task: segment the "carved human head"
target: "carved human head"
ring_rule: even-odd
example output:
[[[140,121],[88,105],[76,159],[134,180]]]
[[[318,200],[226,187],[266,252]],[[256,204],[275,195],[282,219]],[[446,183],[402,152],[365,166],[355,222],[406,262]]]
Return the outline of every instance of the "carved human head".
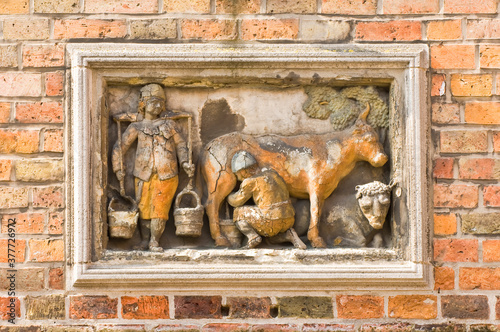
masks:
[[[231,167],[233,171],[236,175],[239,181],[240,181],[253,175],[257,169],[258,165],[256,160],[251,154],[246,151],[238,151],[233,155],[231,162]]]
[[[159,115],[163,111],[165,110],[165,93],[162,86],[158,84],[149,84],[140,89],[141,96],[139,106],[139,113],[146,113],[155,116]]]
[[[390,198],[392,187],[391,185],[387,185],[378,181],[374,181],[363,185],[356,186],[356,197],[363,214],[368,220],[370,225],[375,229],[382,229],[390,206],[391,201]]]

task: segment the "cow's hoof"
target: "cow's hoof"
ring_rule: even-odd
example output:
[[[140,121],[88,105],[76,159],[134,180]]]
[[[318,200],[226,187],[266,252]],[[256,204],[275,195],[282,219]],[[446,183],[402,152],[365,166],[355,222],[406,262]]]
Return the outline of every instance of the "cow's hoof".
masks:
[[[325,248],[327,247],[326,244],[322,238],[318,237],[310,241],[313,247],[316,248]]]
[[[222,236],[215,238],[215,245],[218,247],[231,247],[231,244],[228,239],[223,236]]]

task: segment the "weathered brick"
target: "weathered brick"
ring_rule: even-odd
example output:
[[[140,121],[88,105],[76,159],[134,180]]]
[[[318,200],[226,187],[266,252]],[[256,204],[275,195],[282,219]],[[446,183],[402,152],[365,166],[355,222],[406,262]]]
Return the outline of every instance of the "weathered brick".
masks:
[[[424,324],[426,325],[415,324],[412,331],[419,332],[430,332],[428,331],[437,332],[466,332],[467,328],[465,324],[458,324],[454,323],[447,321],[449,322],[438,324]]]
[[[77,0],[34,0],[34,13],[48,13],[50,14],[55,13],[78,13],[80,9],[80,2]]]
[[[154,331],[157,332],[171,332],[175,331],[190,332],[200,332],[200,326],[196,325],[186,324],[162,324],[158,326],[157,326]]]
[[[302,41],[303,40],[333,41],[343,40],[349,37],[350,29],[350,23],[343,21],[327,20],[302,19],[300,27]]]
[[[12,160],[0,159],[0,181],[10,181],[11,177],[12,169]]]
[[[65,299],[64,295],[49,295],[47,296],[28,296],[25,298],[26,312],[26,318],[30,320],[60,319],[65,319]]]
[[[459,273],[459,285],[460,289],[467,290],[481,289],[482,290],[500,290],[500,268],[479,268],[461,267]]]
[[[317,4],[316,0],[304,0],[300,1],[294,0],[267,0],[267,6],[266,4],[267,13],[273,13],[271,14],[282,13],[317,13]]]
[[[456,215],[454,214],[434,214],[434,234],[437,235],[449,235],[456,234],[457,230],[457,222]]]
[[[35,102],[33,103],[16,103],[16,110],[15,121],[23,123],[63,123],[63,115],[64,111],[61,102]]]
[[[456,184],[434,184],[434,206],[437,207],[456,208],[460,207],[465,208],[473,208],[477,207],[478,203],[478,193],[479,195],[478,187],[474,185]]]
[[[19,96],[34,97],[41,96],[41,73],[4,72],[0,74],[0,96],[14,97]]]
[[[469,123],[482,124],[500,124],[500,102],[470,102],[465,104],[465,121]]]
[[[87,19],[69,19],[65,20],[55,20],[54,25],[54,39],[67,39],[90,38],[120,38],[125,37],[127,33],[127,29],[125,20],[109,20]]]
[[[261,0],[216,0],[216,5],[215,9],[217,14],[252,14],[260,12]]]
[[[437,21],[429,21],[427,28],[427,40],[452,40],[461,39],[462,35],[461,24],[461,20],[441,20]]]
[[[451,262],[478,262],[478,241],[474,239],[434,239],[434,260],[444,262],[442,261]]]
[[[298,35],[299,23],[299,19],[246,19],[241,22],[241,38],[244,40],[262,40],[271,39],[275,40],[284,39],[296,39]]]
[[[500,213],[496,212],[492,212],[488,213],[477,213],[461,214],[462,227],[461,228],[463,233],[474,234],[500,234]]]
[[[489,306],[487,297],[482,295],[477,296],[473,295],[450,295],[448,296],[442,296],[441,300],[443,317],[449,318],[466,319],[488,319],[489,315]]]
[[[148,332],[149,330],[150,329],[146,330],[145,326],[141,324],[100,324],[95,327],[95,331],[98,332],[113,332],[117,331],[124,332]],[[155,329],[154,329],[155,332],[159,330]],[[184,332],[184,329],[180,331]]]
[[[459,177],[462,179],[494,179],[495,177],[494,173],[495,165],[495,160],[490,158],[459,158]]]
[[[7,102],[0,102],[0,123],[7,123],[10,121],[11,107],[12,109],[11,103]]]
[[[433,174],[435,178],[444,179],[452,179],[453,177],[453,173],[454,159],[452,158],[437,158],[434,162],[434,169]]]
[[[49,262],[64,261],[64,244],[63,240],[39,240],[31,239],[29,242],[30,251],[29,249],[29,260],[33,262]]]
[[[100,0],[86,0],[84,12],[89,13],[158,13],[158,0],[108,0],[104,2]]]
[[[221,302],[222,300],[220,296],[175,296],[174,299],[175,315],[175,319],[193,319],[212,318],[219,319],[222,317],[221,312]]]
[[[50,234],[62,234],[63,230],[64,220],[64,214],[60,212],[49,213],[49,218],[47,227],[49,235]]]
[[[386,0],[383,4],[383,14],[415,14],[438,13],[439,11],[439,0],[416,0],[412,1],[400,0]]]
[[[500,46],[496,45],[480,45],[480,50],[479,48],[480,56],[480,67],[483,68],[500,68]]]
[[[0,67],[16,67],[18,66],[17,55],[17,46],[15,45],[0,45]]]
[[[34,130],[12,130],[0,129],[0,153],[31,153],[38,152],[39,148],[39,132]]]
[[[440,145],[442,153],[464,153],[487,152],[488,143],[487,140],[487,132],[479,130],[477,131],[461,131],[440,131]]]
[[[497,0],[485,0],[481,1],[471,0],[444,0],[444,12],[447,13],[496,13],[497,5]]]
[[[59,267],[60,268],[53,268],[49,270],[49,288],[53,289],[62,290],[64,289],[64,269]]]
[[[460,123],[460,109],[458,104],[433,103],[432,106],[432,121],[437,124],[441,124]]]
[[[108,319],[117,318],[118,299],[113,299],[106,296],[83,296],[70,296],[70,302],[69,315],[71,319]]]
[[[19,299],[14,297],[0,297],[0,319],[2,320],[6,320],[17,317],[20,317],[20,307],[21,307]]]
[[[483,261],[486,262],[500,262],[500,240],[484,240],[483,243]]]
[[[451,77],[450,87],[451,85],[451,91],[454,96],[491,96],[492,92],[492,75],[488,74],[453,74]]]
[[[408,323],[390,323],[376,324],[371,323],[367,324],[362,324],[358,331],[361,332],[413,332],[413,326]]]
[[[43,151],[50,152],[62,152],[63,150],[63,130],[61,129],[52,129],[50,130],[45,130],[44,133]]]
[[[301,329],[298,325],[294,324],[254,324],[256,325],[252,325],[252,332],[297,332],[301,331]]]
[[[46,44],[44,45],[25,45],[23,48],[23,67],[57,67],[64,66],[64,45],[60,44]]]
[[[64,207],[64,200],[63,191],[62,187],[54,186],[48,187],[38,187],[33,189],[33,207],[59,208]]]
[[[384,301],[383,297],[379,296],[356,296],[338,295],[336,301],[338,314],[338,318],[349,319],[361,319],[378,318],[382,318],[384,314]]]
[[[431,47],[431,67],[435,69],[475,69],[475,45],[435,45]]]
[[[161,19],[159,20],[137,20],[131,21],[130,26],[131,34],[131,38],[138,39],[162,39],[177,38],[177,32],[176,21],[173,19]]]
[[[483,189],[483,193],[484,205],[490,207],[500,207],[500,186],[490,185],[492,186],[485,186]],[[498,166],[498,161],[497,164]]]
[[[17,181],[32,182],[59,181],[64,181],[64,160],[48,160],[24,159],[16,161],[15,168]]]
[[[397,20],[399,21],[379,22],[359,22],[356,26],[356,32],[355,39],[362,41],[410,41],[422,39],[421,30],[421,22],[417,21],[405,21]]]
[[[495,308],[496,312],[496,319],[499,320],[500,320],[500,296],[497,296],[497,300]]]
[[[44,326],[43,332],[93,332],[95,331],[93,327],[89,326],[77,325],[67,326],[69,325],[54,325],[50,326]]]
[[[22,213],[18,214],[3,214],[1,221],[1,233],[8,233],[8,224],[12,223],[12,219],[15,223],[15,229],[16,233],[21,234],[42,234],[44,230],[45,220],[45,214],[41,213]]]
[[[500,329],[500,325],[488,324],[471,324],[469,327],[469,332],[496,332]]]
[[[444,74],[435,74],[433,75],[432,75],[431,96],[444,96],[446,92],[446,75]]]
[[[63,72],[53,72],[51,73],[45,73],[45,88],[46,88],[45,92],[47,96],[61,96],[63,95],[64,87],[64,77]]]
[[[171,13],[185,13],[183,14],[192,13],[210,13],[210,0],[194,0],[190,1],[180,0],[170,0],[168,1],[164,1],[164,5],[163,8],[164,12]]]
[[[5,19],[3,27],[3,38],[6,40],[44,40],[50,37],[49,23],[49,19],[36,19],[32,18],[26,19]]]
[[[122,311],[122,317],[125,319],[169,319],[168,298],[165,296],[144,296],[136,297],[125,296],[121,297]]]
[[[0,239],[0,248],[9,248],[15,250],[15,262],[16,264],[21,263],[25,261],[26,241],[22,239],[16,239],[15,243],[13,244],[11,240],[10,243],[10,248],[9,246],[8,239]],[[9,258],[13,258],[12,257],[8,257],[8,251],[6,250],[0,250],[0,263],[7,263],[9,262]]]
[[[389,296],[388,316],[392,318],[413,319],[432,319],[437,317],[437,297],[433,295],[398,295],[398,296]]]
[[[1,2],[0,3],[0,14],[28,14],[29,12],[29,1],[27,0],[5,0]]]
[[[214,40],[233,40],[237,38],[236,21],[234,20],[210,19],[184,19],[181,23],[181,31],[183,39],[191,39]]]
[[[44,289],[44,268],[19,268],[13,273],[8,269],[0,269],[0,290],[6,290],[10,288],[15,288],[16,291],[30,292],[33,291],[39,291]],[[12,282],[7,278],[13,274],[15,277]],[[12,283],[15,285],[10,285]]]
[[[435,267],[434,274],[435,282],[434,289],[437,290],[450,290],[454,289],[454,281],[455,277],[454,270],[450,267]]]
[[[252,328],[250,324],[244,323],[211,323],[204,325],[201,329],[202,332],[250,332]]]
[[[467,39],[487,39],[500,38],[500,19],[487,19],[483,18],[479,20],[467,20]]]
[[[500,132],[493,132],[493,148],[495,152],[500,152]]]
[[[229,297],[226,302],[229,307],[229,318],[271,318],[270,311],[272,303],[270,298],[266,297],[258,298],[260,297]]]
[[[330,14],[353,15],[375,15],[376,11],[377,1],[375,0],[322,0],[322,14]]]
[[[333,318],[333,309],[332,298],[328,297],[306,296],[296,296],[294,297],[278,297],[277,300],[279,306],[278,313],[278,317],[289,317],[312,318]]]
[[[303,324],[303,328],[302,331],[305,332],[346,332],[355,331],[354,325],[340,324],[335,324],[313,323],[309,323],[311,324],[305,323],[307,324]]]
[[[28,207],[28,188],[19,188],[17,187],[13,188],[5,187],[0,187],[0,208],[6,209],[15,208],[24,208]]]

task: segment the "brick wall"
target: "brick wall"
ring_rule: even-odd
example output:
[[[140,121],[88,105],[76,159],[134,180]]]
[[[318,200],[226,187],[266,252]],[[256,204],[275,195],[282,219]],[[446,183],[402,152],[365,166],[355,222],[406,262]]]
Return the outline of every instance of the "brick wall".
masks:
[[[356,329],[367,331],[466,331],[500,331],[500,88],[500,23],[497,0],[173,0],[0,0],[0,287],[0,332],[14,326],[7,321],[11,301],[16,304],[16,331],[107,331],[116,330],[139,331],[156,329],[160,331],[341,331]],[[251,42],[268,41],[294,43],[424,43],[430,46],[431,74],[429,78],[432,122],[434,181],[434,290],[418,292],[363,292],[350,290],[321,294],[266,296],[259,294],[215,294],[186,296],[155,292],[68,294],[64,292],[64,146],[63,142],[65,109],[65,44],[69,42],[139,42],[166,43],[205,42]],[[8,298],[7,222],[12,217],[17,218],[16,261],[16,298]]]

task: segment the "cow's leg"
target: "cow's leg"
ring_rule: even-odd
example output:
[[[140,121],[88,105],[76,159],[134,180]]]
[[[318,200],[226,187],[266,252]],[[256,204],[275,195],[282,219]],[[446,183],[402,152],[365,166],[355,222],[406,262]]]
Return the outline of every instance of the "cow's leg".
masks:
[[[310,200],[311,218],[310,222],[307,236],[312,246],[316,248],[326,248],[326,244],[323,239],[319,235],[319,221],[324,200],[319,198],[316,193],[310,193]]]

